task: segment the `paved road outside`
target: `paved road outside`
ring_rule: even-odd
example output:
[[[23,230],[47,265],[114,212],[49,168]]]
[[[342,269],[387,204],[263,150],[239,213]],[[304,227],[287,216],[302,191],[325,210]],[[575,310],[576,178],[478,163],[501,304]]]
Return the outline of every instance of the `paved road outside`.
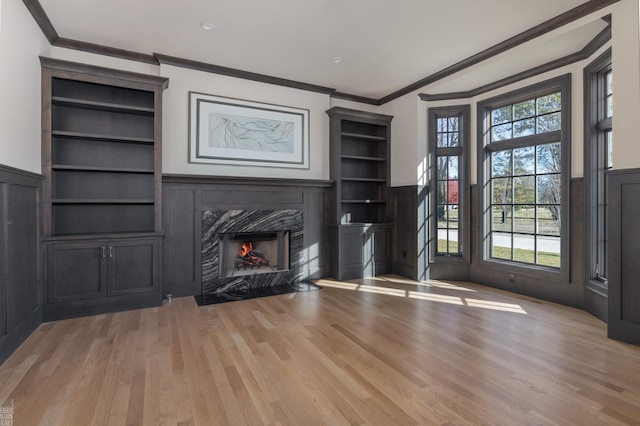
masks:
[[[560,239],[551,237],[538,237],[538,251],[553,253],[560,253]],[[534,250],[535,246],[534,245],[535,240],[534,237],[515,235],[514,238],[514,248],[529,250]],[[502,234],[494,233],[494,245],[500,247],[511,247],[511,234]],[[449,230],[449,239],[453,241],[458,241],[458,230]],[[446,239],[447,235],[446,230],[438,230],[438,239]]]

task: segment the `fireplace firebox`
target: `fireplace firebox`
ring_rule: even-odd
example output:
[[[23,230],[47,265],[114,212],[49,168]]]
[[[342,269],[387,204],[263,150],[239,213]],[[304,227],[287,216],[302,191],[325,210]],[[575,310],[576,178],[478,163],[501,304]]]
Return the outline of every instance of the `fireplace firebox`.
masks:
[[[278,231],[277,232],[255,233],[229,233],[219,235],[220,245],[220,277],[229,277],[249,275],[289,270],[289,231]]]

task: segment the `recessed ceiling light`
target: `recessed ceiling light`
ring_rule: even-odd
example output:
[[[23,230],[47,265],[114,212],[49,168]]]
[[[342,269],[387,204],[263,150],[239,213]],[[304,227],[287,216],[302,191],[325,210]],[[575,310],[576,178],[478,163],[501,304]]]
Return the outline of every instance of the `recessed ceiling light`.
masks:
[[[331,60],[335,63],[341,63],[343,60],[343,58],[341,57],[335,57]]]
[[[207,22],[205,22],[201,24],[202,29],[207,30],[211,30],[215,28],[214,24]]]

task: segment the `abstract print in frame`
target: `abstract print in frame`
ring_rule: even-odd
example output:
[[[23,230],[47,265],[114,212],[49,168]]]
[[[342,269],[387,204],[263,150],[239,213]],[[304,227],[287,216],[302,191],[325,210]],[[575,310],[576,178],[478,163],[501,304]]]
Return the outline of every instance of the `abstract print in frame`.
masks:
[[[309,110],[189,92],[190,110],[189,117],[190,163],[210,163],[232,165],[275,167],[309,169]]]

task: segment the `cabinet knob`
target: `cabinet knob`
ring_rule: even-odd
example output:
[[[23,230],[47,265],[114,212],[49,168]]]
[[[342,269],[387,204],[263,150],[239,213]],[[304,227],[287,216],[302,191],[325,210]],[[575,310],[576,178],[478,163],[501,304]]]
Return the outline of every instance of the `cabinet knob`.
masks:
[[[114,252],[113,247],[110,246],[109,249],[109,257],[113,258],[114,256]]]
[[[106,256],[106,252],[105,254],[106,248],[104,247],[105,246],[101,247],[102,253],[102,258],[105,258]]]

